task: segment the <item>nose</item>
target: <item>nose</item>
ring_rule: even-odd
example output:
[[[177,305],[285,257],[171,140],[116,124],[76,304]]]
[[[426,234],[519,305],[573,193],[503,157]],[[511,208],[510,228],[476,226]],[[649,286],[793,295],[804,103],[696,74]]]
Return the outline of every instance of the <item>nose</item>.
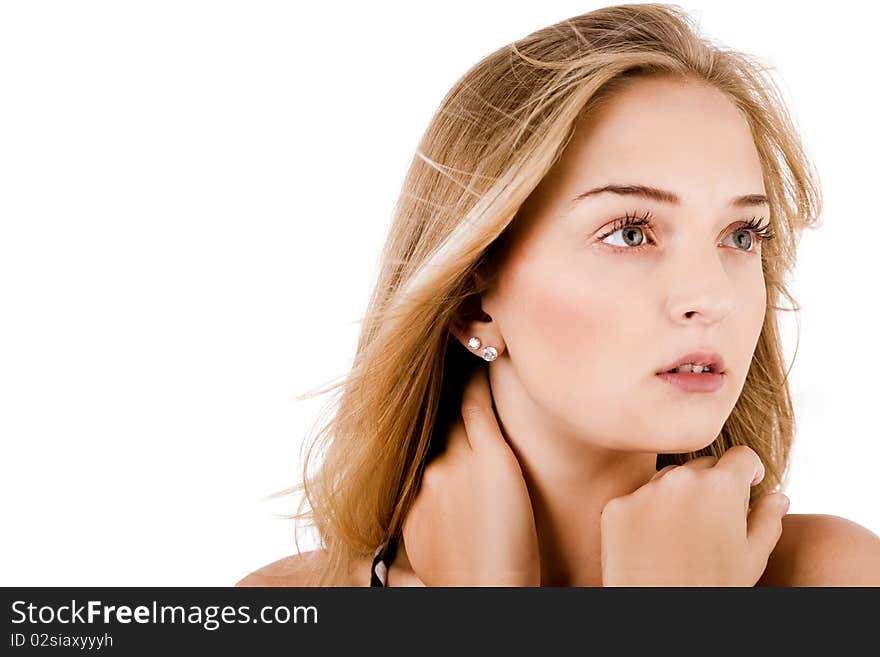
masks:
[[[720,322],[732,311],[735,303],[734,284],[717,249],[708,249],[702,248],[679,254],[671,268],[667,289],[669,293],[667,297],[668,311],[670,318],[675,322],[691,325],[695,323],[709,325]]]

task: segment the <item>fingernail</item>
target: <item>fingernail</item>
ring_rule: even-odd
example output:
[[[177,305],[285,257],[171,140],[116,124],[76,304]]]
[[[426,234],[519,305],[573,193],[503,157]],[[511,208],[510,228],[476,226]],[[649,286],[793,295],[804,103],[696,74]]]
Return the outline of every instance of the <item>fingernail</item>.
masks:
[[[781,514],[784,515],[786,514],[790,506],[790,500],[787,495],[782,494],[781,509]]]
[[[755,476],[750,485],[754,485],[761,482],[765,475],[765,469],[762,462],[759,472]]]

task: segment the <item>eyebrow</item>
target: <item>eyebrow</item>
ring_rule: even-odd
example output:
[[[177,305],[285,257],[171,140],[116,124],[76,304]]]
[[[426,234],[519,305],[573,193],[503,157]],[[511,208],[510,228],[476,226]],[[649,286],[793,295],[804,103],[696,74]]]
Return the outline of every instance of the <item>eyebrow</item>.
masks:
[[[586,198],[605,193],[610,193],[625,196],[634,196],[668,204],[677,205],[681,204],[680,198],[674,193],[670,191],[639,184],[610,184],[595,188],[577,195],[571,202],[572,206]],[[769,205],[769,198],[763,194],[747,194],[732,198],[729,203],[729,207],[738,208],[753,207],[763,205]]]

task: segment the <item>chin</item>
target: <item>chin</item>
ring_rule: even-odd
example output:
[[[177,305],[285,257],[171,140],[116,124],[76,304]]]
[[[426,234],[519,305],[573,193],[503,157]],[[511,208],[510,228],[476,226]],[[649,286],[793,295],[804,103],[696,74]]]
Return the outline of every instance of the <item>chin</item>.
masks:
[[[682,448],[674,449],[652,450],[659,454],[688,454],[693,452],[697,452],[705,447],[709,445],[703,445],[698,447],[684,446],[680,447]]]
[[[672,454],[696,452],[708,447],[713,443],[715,439],[706,442],[705,438],[692,441],[684,441],[680,439],[667,441],[653,447],[657,448],[652,450],[659,454]]]

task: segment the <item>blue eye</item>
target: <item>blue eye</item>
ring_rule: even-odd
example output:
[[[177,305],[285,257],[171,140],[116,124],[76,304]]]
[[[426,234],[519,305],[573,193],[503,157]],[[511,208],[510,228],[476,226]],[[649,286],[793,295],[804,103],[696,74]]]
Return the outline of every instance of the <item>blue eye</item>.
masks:
[[[643,217],[630,216],[628,212],[625,217],[615,222],[610,230],[599,237],[602,242],[622,251],[639,251],[647,246],[646,230],[653,231],[652,215],[647,211]],[[761,227],[761,220],[754,217],[747,221],[740,222],[730,235],[744,234],[749,236],[744,248],[738,250],[747,251],[752,251],[753,244],[756,240],[763,241],[773,239],[776,235],[771,231],[769,222]],[[621,235],[619,243],[604,242],[606,239],[619,232]],[[742,240],[735,240],[739,244],[743,244]]]
[[[644,247],[646,238],[644,228],[652,228],[651,215],[649,211],[642,217],[631,216],[627,211],[626,216],[614,223],[611,229],[600,237],[602,241],[614,234],[620,232],[623,240],[623,244],[607,244],[630,251],[639,250]],[[633,245],[631,241],[637,242]]]
[[[772,232],[769,221],[764,227],[760,225],[761,219],[756,219],[754,216],[752,219],[740,223],[735,231],[730,234],[735,234],[744,230],[752,233],[758,240],[765,241],[775,238],[775,233]],[[750,240],[749,246],[755,240]]]

